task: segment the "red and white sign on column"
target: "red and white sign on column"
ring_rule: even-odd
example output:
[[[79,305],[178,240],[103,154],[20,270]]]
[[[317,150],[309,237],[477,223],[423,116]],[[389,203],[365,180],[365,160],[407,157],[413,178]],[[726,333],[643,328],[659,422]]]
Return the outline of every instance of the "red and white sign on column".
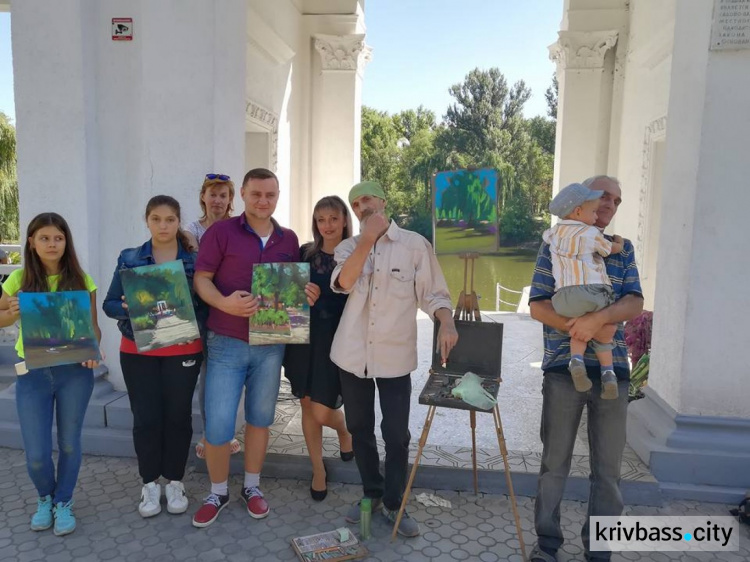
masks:
[[[112,18],[112,41],[133,41],[133,18]]]

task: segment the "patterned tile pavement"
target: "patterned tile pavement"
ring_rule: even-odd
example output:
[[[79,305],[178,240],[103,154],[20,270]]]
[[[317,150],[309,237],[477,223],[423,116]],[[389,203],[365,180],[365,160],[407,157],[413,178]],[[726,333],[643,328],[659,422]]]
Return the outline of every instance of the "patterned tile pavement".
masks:
[[[262,479],[262,487],[272,507],[271,515],[262,521],[251,520],[238,500],[240,479],[232,476],[229,488],[234,500],[213,526],[201,530],[191,527],[190,519],[206,489],[206,476],[189,469],[184,482],[192,504],[185,515],[170,515],[165,511],[150,520],[141,519],[137,511],[140,483],[135,459],[85,456],[75,496],[78,530],[66,537],[56,537],[49,531],[35,533],[29,530],[28,520],[35,507],[35,491],[27,476],[23,451],[0,449],[0,560],[27,562],[42,560],[53,562],[117,560],[139,562],[153,560],[194,562],[229,561],[290,561],[296,559],[289,542],[292,537],[334,529],[345,525],[343,515],[350,504],[359,498],[359,486],[330,483],[329,497],[319,504],[310,500],[307,481]],[[486,562],[522,560],[509,500],[506,496],[415,489],[409,511],[421,526],[422,534],[419,538],[390,540],[390,529],[379,515],[373,518],[373,538],[367,542],[371,562],[467,560]],[[750,528],[741,529],[741,549],[738,553],[704,554],[695,557],[672,553],[627,553],[614,555],[612,561],[633,560],[703,562],[738,562],[750,559]],[[583,559],[579,533],[586,511],[586,503],[564,501],[561,516],[566,542],[559,554],[559,562]],[[725,514],[729,506],[691,502],[671,502],[657,508],[626,506],[626,514],[702,515]],[[532,526],[533,499],[518,498],[527,550],[534,541]],[[453,502],[451,509],[425,507],[414,500],[415,495],[423,491],[436,494]]]

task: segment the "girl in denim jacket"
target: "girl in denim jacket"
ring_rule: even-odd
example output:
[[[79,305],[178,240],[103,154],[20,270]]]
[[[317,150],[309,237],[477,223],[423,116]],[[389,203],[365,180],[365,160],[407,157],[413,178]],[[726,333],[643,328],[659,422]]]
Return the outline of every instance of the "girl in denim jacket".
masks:
[[[121,332],[120,361],[133,415],[133,439],[143,485],[138,512],[145,518],[154,516],[161,512],[161,493],[160,476],[167,480],[165,491],[168,513],[184,513],[189,505],[182,482],[192,437],[192,399],[203,356],[203,347],[200,337],[185,344],[177,344],[149,351],[139,352],[135,343],[120,276],[120,270],[147,265],[182,260],[196,309],[196,317],[201,318],[199,303],[192,290],[195,254],[187,238],[180,228],[180,205],[173,197],[158,194],[148,202],[145,215],[151,238],[140,247],[126,249],[121,252],[103,307],[106,315],[117,320]]]

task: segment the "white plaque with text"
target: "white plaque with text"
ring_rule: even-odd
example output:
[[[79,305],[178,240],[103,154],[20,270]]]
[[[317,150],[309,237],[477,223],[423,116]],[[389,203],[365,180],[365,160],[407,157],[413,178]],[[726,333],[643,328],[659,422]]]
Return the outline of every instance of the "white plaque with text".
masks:
[[[750,0],[715,0],[714,6],[713,23],[710,48],[714,50],[731,49],[750,49]]]

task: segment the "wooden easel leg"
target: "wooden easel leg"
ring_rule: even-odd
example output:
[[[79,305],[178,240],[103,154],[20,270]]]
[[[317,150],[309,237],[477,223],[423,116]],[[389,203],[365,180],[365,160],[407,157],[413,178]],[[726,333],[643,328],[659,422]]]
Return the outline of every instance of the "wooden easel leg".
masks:
[[[478,481],[477,468],[476,445],[476,412],[472,410],[470,413],[470,421],[472,436],[472,457],[473,475],[473,479],[474,489],[475,495],[478,495]]]
[[[521,550],[522,560],[526,562],[527,560],[525,545],[523,538],[523,533],[520,522],[520,517],[518,511],[516,499],[514,492],[507,455],[507,450],[505,442],[499,410],[499,406],[496,405],[493,412],[498,440],[499,445],[504,464],[506,483],[509,491],[514,518]]]
[[[420,439],[417,453],[410,476],[403,497],[393,530],[391,540],[393,541],[396,537],[398,528],[404,513],[406,504],[407,504],[420,460],[434,416],[436,410],[436,406],[429,406],[428,411],[423,430]]]

